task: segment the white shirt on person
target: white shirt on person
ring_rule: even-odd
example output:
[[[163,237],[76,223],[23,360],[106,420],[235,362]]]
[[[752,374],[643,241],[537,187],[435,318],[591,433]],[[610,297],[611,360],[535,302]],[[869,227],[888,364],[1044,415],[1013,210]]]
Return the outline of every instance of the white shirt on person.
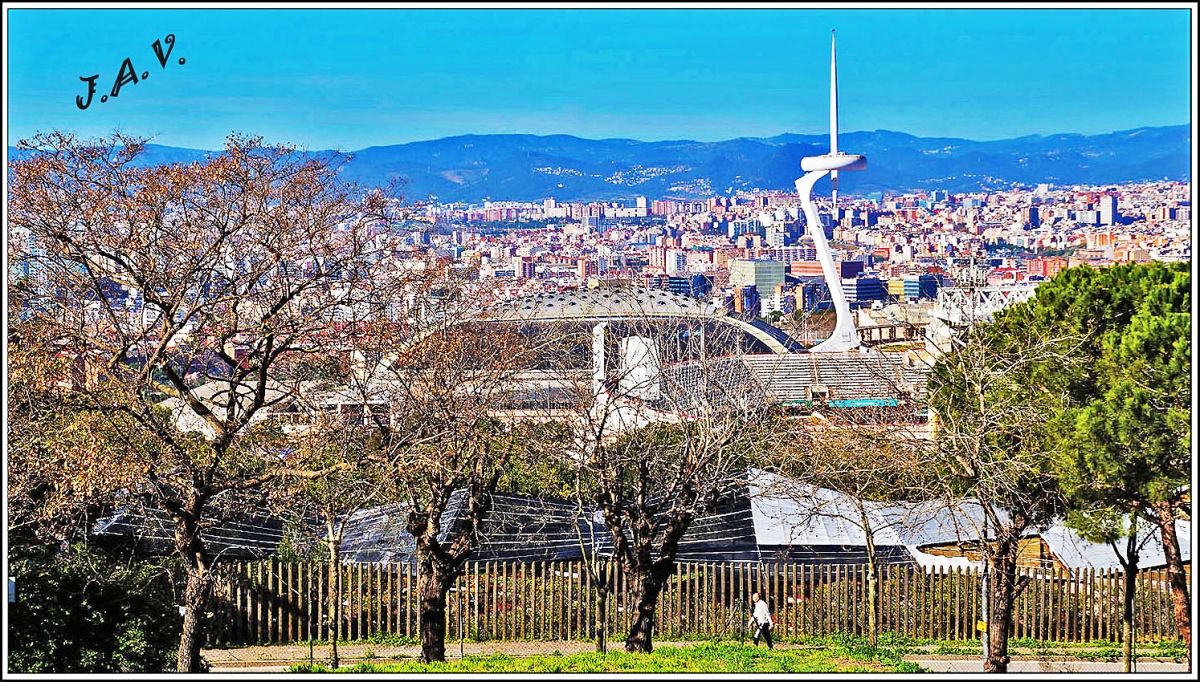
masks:
[[[754,603],[752,618],[753,621],[760,625],[770,624],[771,620],[769,609],[765,600],[761,599]]]

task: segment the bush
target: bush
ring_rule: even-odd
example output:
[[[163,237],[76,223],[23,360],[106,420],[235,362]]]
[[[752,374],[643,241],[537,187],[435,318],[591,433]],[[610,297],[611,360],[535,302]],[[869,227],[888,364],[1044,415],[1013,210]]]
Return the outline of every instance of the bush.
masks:
[[[1177,662],[1181,662],[1187,658],[1190,652],[1181,639],[1166,639],[1157,643],[1155,655],[1165,657],[1171,658]]]
[[[74,545],[61,552],[55,547],[13,548],[9,574],[16,579],[17,601],[9,605],[9,673],[120,673],[173,671],[182,623],[170,583],[162,568],[143,563],[119,561],[84,545]]]

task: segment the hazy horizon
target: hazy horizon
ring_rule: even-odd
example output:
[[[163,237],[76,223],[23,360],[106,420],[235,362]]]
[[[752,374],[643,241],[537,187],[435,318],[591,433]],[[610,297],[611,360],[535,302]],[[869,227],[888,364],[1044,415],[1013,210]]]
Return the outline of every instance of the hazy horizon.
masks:
[[[492,133],[464,132],[433,138],[416,139],[402,142],[385,142],[371,143],[348,151],[432,142],[459,137],[512,136],[553,137],[569,137],[589,141],[624,140],[650,144],[677,142],[685,143],[690,142],[709,144],[745,139],[760,140],[792,135],[820,138],[828,134],[823,132],[813,133],[799,133],[792,130],[769,135],[746,135],[706,140],[691,138],[668,138],[651,140],[628,137],[591,137],[568,133]],[[959,139],[974,142],[995,142],[1033,137],[1048,138],[1065,135],[1091,137],[1115,134],[1134,130],[1191,126],[1190,122],[1174,124],[1137,126],[1093,133],[1082,133],[1071,131],[1060,131],[1048,134],[1032,134],[991,138],[967,138],[941,135],[935,136],[917,135],[901,130],[885,129],[841,131],[839,137],[858,134],[884,132],[912,136],[921,139]],[[217,151],[222,145],[207,147],[191,147],[161,142],[147,135],[147,143],[165,147],[203,151]],[[309,146],[295,145],[300,149],[308,151],[345,151],[337,148],[314,148]],[[270,144],[296,144],[286,140],[277,140],[263,134],[264,141]],[[10,138],[8,146],[16,148],[17,139]],[[130,131],[120,131],[125,134],[137,135]],[[112,133],[105,133],[100,136],[108,137]],[[247,133],[252,131],[229,131]],[[92,139],[98,136],[83,136]]]

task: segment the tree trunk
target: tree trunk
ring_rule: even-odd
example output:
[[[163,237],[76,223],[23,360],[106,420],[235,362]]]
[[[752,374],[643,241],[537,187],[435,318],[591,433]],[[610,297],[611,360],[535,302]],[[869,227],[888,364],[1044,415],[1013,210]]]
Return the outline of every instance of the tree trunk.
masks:
[[[596,615],[596,652],[602,654],[607,654],[607,617],[610,587],[610,562],[605,562],[602,567],[597,568],[592,572],[596,579],[598,598],[598,611]]]
[[[196,566],[189,566],[187,570],[187,580],[184,595],[184,603],[185,609],[183,627],[177,657],[177,668],[178,672],[195,673],[201,672],[201,650],[204,634],[202,630],[203,616],[208,605],[211,585],[207,569],[202,563]]]
[[[1176,532],[1174,511],[1170,502],[1157,502],[1152,505],[1155,512],[1155,519],[1161,534],[1172,593],[1175,621],[1190,657],[1190,613],[1191,603],[1186,576],[1180,551],[1178,538]]]
[[[328,577],[327,584],[327,602],[326,615],[329,627],[328,634],[331,651],[331,668],[337,669],[340,664],[338,645],[340,634],[342,596],[341,583],[341,564],[337,545],[330,541],[327,545],[329,552]]]
[[[1011,627],[1013,598],[1016,576],[1017,543],[1015,537],[996,541],[997,548],[994,555],[987,558],[990,562],[988,600],[989,604],[987,625],[988,647],[987,658],[984,664],[985,672],[1005,673],[1011,658],[1007,654],[1009,633]]]
[[[870,646],[877,646],[878,642],[878,573],[879,569],[873,557],[869,557],[867,571],[868,569],[867,584],[868,618],[869,638]]]
[[[446,612],[447,600],[446,595],[453,578],[447,576],[430,562],[423,565],[418,578],[418,592],[420,596],[419,629],[421,640],[421,659],[422,663],[445,662]]]
[[[856,498],[862,526],[866,538],[867,578],[868,632],[871,646],[876,646],[878,639],[878,625],[877,621],[879,608],[877,591],[878,579],[878,568],[877,553],[873,535],[873,529],[861,499]]]
[[[1123,620],[1122,625],[1123,657],[1123,672],[1130,673],[1132,669],[1134,630],[1134,606],[1136,581],[1138,572],[1136,561],[1126,563],[1124,568]]]
[[[209,605],[211,588],[210,566],[205,546],[201,537],[199,523],[200,513],[206,500],[204,496],[197,494],[189,497],[180,513],[175,519],[174,539],[176,552],[182,558],[186,573],[186,583],[183,600],[184,616],[182,631],[177,656],[177,668],[179,672],[196,673],[201,672],[201,649],[204,643],[203,622],[204,614]]]
[[[632,653],[651,653],[653,649],[652,640],[657,600],[666,579],[651,568],[645,575],[638,578],[635,593],[637,597],[637,606],[636,617],[627,637],[625,644],[626,651]]]
[[[1117,554],[1122,563],[1124,584],[1123,598],[1122,635],[1123,653],[1123,671],[1128,673],[1133,671],[1134,615],[1136,581],[1138,573],[1138,548],[1137,515],[1132,515],[1126,541],[1126,552],[1123,559]]]

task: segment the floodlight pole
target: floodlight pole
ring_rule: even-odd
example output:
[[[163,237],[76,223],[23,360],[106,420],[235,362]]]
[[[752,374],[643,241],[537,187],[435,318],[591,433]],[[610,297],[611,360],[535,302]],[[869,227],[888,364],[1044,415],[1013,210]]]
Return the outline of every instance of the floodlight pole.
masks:
[[[982,634],[982,655],[986,671],[989,652],[988,609],[988,588],[989,562],[986,548],[988,539],[988,516],[984,509],[983,520],[983,545],[981,549],[982,569],[982,577],[981,584],[982,598],[981,613],[983,625]]]

